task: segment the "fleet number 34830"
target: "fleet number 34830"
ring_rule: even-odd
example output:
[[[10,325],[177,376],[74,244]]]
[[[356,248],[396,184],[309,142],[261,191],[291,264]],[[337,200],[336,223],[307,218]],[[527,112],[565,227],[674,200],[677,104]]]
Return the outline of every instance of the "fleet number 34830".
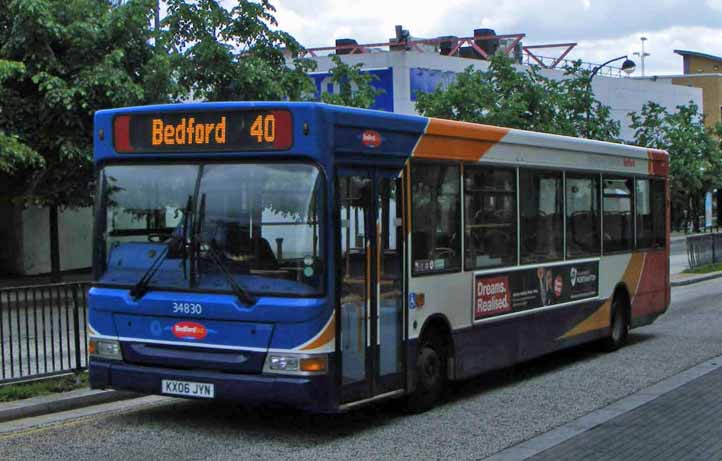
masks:
[[[200,315],[204,309],[201,304],[194,303],[172,302],[172,312],[175,313],[187,314],[196,315]]]

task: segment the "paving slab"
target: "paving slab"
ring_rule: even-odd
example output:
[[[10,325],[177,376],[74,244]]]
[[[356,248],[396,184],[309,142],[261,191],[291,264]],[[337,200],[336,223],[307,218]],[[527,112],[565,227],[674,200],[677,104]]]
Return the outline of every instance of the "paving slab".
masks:
[[[554,460],[627,460],[649,459],[653,460],[722,459],[722,362],[722,356],[718,356],[580,418],[486,458],[487,461],[531,459],[539,461]]]

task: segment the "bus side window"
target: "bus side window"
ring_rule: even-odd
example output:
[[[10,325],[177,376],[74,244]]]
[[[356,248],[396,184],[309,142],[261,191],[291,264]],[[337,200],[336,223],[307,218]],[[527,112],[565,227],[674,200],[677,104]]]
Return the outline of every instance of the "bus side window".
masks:
[[[471,165],[464,168],[465,250],[465,270],[516,264],[516,178],[515,169]]]
[[[636,248],[645,249],[654,247],[654,211],[652,205],[652,200],[651,196],[652,192],[649,179],[636,179],[635,183],[636,191],[635,211],[636,213]]]
[[[562,175],[558,172],[531,170],[521,170],[520,175],[519,199],[521,214],[521,264],[559,260],[563,259],[563,248]]]
[[[662,180],[651,180],[651,189],[653,229],[653,248],[664,248],[666,244],[666,236],[667,232],[666,227],[666,210],[665,201],[666,191],[665,182]]]
[[[632,206],[633,178],[615,178],[603,177],[604,186],[603,195],[603,253],[626,251],[632,250],[634,243],[632,212]]]
[[[599,175],[588,175],[566,174],[566,228],[567,256],[571,258],[590,256],[596,256],[600,254],[600,232]]]
[[[412,163],[411,170],[412,235],[412,269],[414,275],[428,273],[457,271],[461,268],[460,205],[460,170],[458,165],[450,164]]]

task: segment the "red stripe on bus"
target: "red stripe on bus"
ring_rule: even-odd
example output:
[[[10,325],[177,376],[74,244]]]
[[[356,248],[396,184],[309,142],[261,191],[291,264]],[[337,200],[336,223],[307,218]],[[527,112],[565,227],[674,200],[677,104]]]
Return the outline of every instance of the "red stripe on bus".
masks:
[[[648,171],[650,175],[667,177],[669,172],[669,156],[665,151],[653,149],[648,149]]]

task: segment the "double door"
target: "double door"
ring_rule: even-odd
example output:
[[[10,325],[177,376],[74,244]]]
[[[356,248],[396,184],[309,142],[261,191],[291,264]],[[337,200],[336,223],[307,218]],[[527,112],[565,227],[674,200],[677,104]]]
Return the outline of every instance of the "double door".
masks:
[[[402,189],[398,171],[389,171],[373,168],[339,170],[336,202],[338,220],[337,237],[341,242],[338,315],[340,328],[337,347],[341,385],[341,402],[346,403],[365,399],[404,388],[404,315],[402,202]]]

